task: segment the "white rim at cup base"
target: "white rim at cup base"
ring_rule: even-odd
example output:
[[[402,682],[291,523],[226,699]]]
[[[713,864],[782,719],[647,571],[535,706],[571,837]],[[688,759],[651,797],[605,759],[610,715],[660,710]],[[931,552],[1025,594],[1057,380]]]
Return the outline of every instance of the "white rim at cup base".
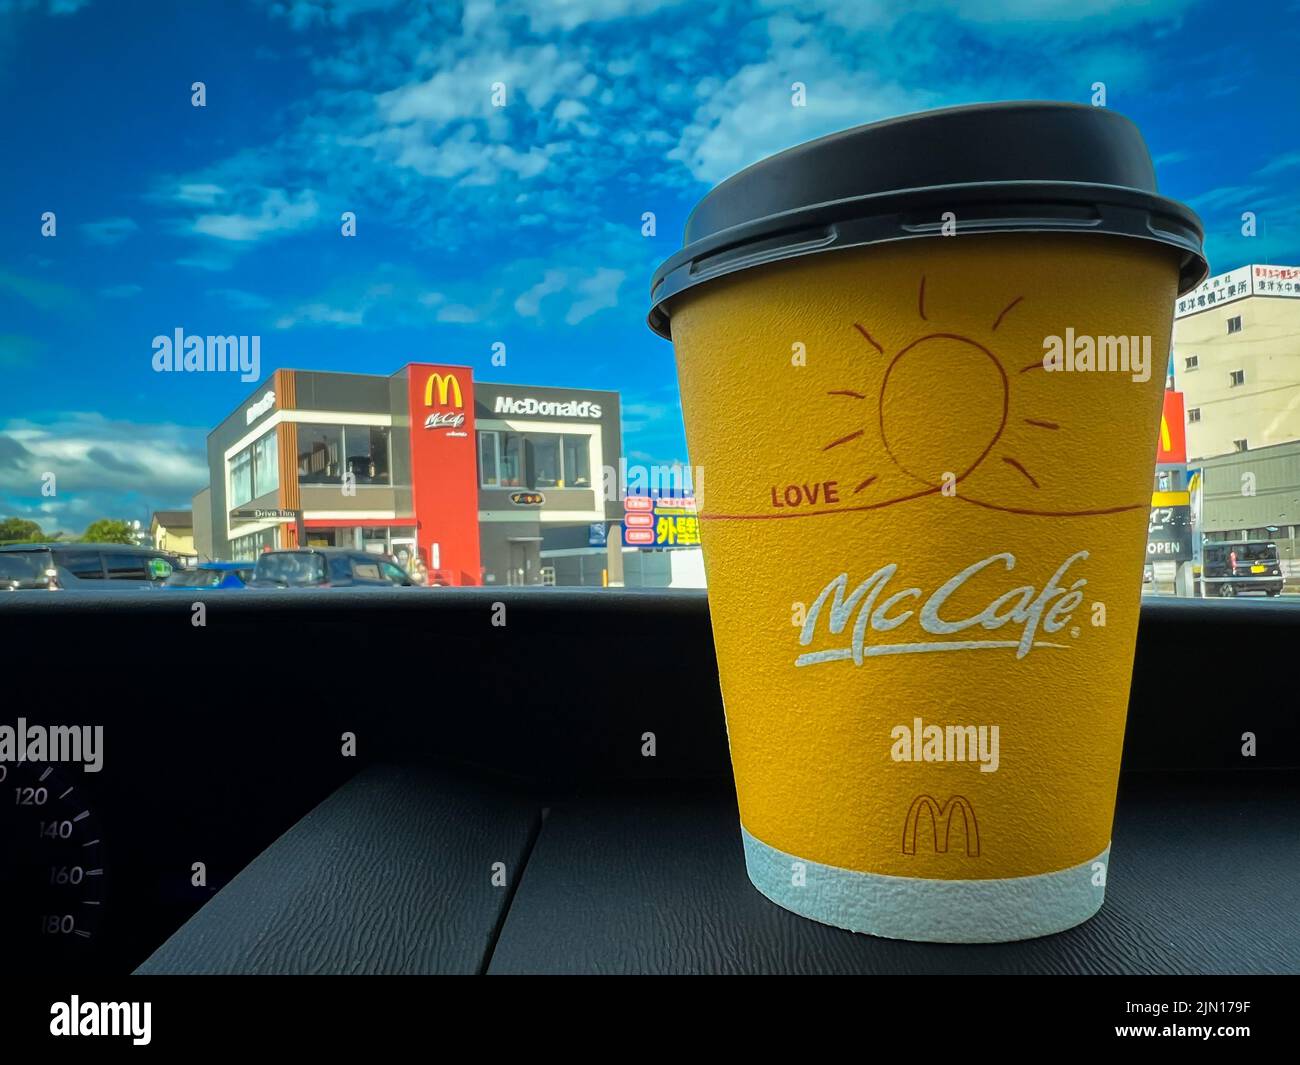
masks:
[[[1094,858],[1062,870],[1030,876],[979,880],[945,880],[892,876],[846,869],[792,856],[757,839],[741,825],[746,863],[751,882],[769,900],[795,913],[831,926],[891,939],[947,943],[988,943],[1016,941],[1052,934],[1077,926],[1097,913],[1103,904],[1110,845]]]

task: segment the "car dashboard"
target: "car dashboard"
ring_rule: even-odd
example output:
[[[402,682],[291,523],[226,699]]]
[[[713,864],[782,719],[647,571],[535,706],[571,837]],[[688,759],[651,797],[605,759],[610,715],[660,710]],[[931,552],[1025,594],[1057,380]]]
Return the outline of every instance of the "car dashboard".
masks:
[[[34,765],[10,764],[1,830],[8,859],[2,911],[13,966],[41,974],[762,973],[1272,973],[1300,971],[1300,724],[1280,689],[1297,616],[1288,603],[1143,602],[1106,907],[1083,926],[1038,940],[984,946],[909,943],[853,934],[796,917],[758,895],[746,878],[706,596],[702,592],[506,588],[171,595],[14,594],[0,601],[12,696],[1,723],[51,735],[56,726],[98,728],[97,766],[63,763],[42,781]]]

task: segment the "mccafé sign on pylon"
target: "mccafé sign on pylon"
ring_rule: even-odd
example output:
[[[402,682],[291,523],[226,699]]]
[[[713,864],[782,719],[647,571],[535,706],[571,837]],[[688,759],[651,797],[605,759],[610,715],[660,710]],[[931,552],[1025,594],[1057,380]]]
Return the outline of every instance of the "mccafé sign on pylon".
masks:
[[[425,430],[444,428],[452,431],[446,435],[462,435],[456,432],[465,425],[466,419],[464,412],[465,403],[459,379],[454,373],[442,373],[435,371],[428,373],[424,389],[424,407],[430,409],[423,420]],[[435,406],[435,391],[438,399]]]
[[[413,506],[417,514],[426,515],[418,524],[416,536],[421,555],[429,561],[430,568],[449,573],[453,583],[478,583],[480,556],[474,417],[474,386],[470,368],[411,363],[408,382],[408,402],[410,415],[411,485]]]

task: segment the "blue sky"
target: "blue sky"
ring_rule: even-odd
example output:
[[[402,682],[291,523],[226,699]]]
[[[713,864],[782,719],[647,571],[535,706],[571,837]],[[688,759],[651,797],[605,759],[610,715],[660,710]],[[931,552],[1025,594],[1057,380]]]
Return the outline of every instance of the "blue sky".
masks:
[[[204,435],[252,389],[237,378],[153,373],[151,338],[180,327],[193,334],[260,334],[263,373],[280,366],[388,373],[417,358],[473,365],[479,379],[616,389],[624,393],[624,446],[634,461],[686,459],[671,348],[643,325],[650,272],[677,247],[688,210],[719,179],[772,152],[840,128],[914,110],[989,100],[1043,98],[1088,102],[1093,82],[1105,82],[1109,105],[1137,121],[1154,155],[1163,193],[1191,203],[1204,218],[1215,273],[1250,262],[1300,262],[1300,124],[1294,80],[1300,5],[1106,0],[920,0],[916,3],[633,0],[421,4],[388,0],[151,3],[98,0],[0,0],[0,453],[0,516],[19,515],[74,532],[100,516],[147,518],[151,508],[184,507],[205,482]],[[1259,236],[1241,237],[1239,217],[1247,209],[1261,217]],[[340,237],[341,212],[357,213],[357,237]],[[807,85],[807,107],[790,106],[791,82]],[[57,473],[58,495],[40,496],[42,473]],[[191,106],[192,82],[206,83],[206,108]],[[44,211],[56,212],[57,236],[41,237]],[[507,366],[489,364],[495,342],[506,343]],[[491,106],[492,83],[505,83],[506,107]],[[657,235],[641,235],[643,212],[655,212]]]

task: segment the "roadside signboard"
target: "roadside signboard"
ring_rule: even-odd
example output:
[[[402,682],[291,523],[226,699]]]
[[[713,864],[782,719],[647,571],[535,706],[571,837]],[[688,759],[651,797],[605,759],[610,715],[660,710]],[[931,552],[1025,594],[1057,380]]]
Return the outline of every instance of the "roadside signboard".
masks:
[[[630,496],[624,499],[624,542],[629,545],[651,548],[697,547],[700,543],[698,514],[695,497],[647,496]]]
[[[1190,561],[1193,555],[1190,493],[1186,491],[1153,493],[1148,532],[1147,561]]]

